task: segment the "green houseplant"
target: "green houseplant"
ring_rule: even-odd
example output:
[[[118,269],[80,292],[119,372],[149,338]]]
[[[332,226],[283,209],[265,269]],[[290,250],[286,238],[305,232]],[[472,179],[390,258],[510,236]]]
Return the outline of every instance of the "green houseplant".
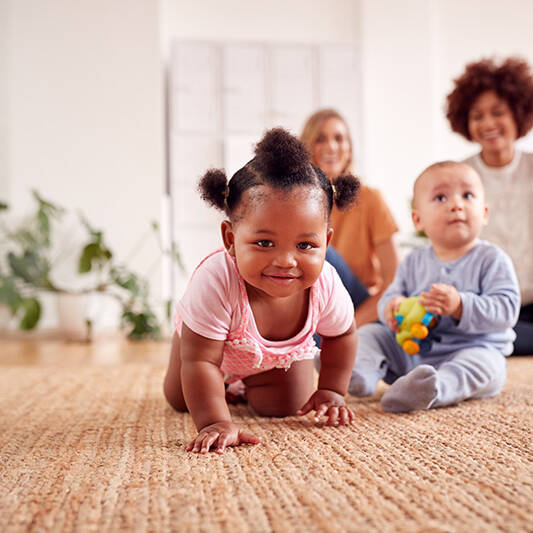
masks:
[[[0,256],[0,303],[7,307],[21,330],[30,330],[36,327],[41,317],[42,310],[41,297],[43,292],[62,294],[104,293],[118,301],[121,311],[121,325],[127,332],[129,338],[137,339],[150,338],[156,339],[160,337],[162,324],[150,301],[149,283],[144,278],[116,260],[101,231],[94,228],[81,213],[79,219],[85,234],[85,242],[78,247],[77,274],[91,278],[84,289],[73,290],[54,281],[52,274],[56,259],[52,254],[52,236],[54,224],[59,222],[65,214],[65,209],[43,198],[37,191],[33,191],[33,197],[36,203],[35,211],[14,227],[10,227],[3,215],[8,211],[8,205],[0,201],[0,241],[2,252]],[[169,254],[173,261],[183,268],[177,248],[174,242],[169,250],[163,250],[158,224],[153,222],[151,228],[159,243],[161,254]],[[91,332],[91,323],[87,320],[88,338]],[[167,320],[170,306],[167,302]]]

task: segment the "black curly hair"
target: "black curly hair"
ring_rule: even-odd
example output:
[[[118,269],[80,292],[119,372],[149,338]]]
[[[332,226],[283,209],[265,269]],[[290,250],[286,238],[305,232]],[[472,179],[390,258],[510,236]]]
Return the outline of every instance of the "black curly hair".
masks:
[[[446,110],[446,115],[453,131],[458,133],[468,140],[472,140],[468,126],[469,111],[476,100],[481,94],[487,91],[493,91],[508,104],[512,112],[517,128],[517,138],[525,136],[533,126],[533,76],[528,63],[523,59],[516,57],[509,57],[499,64],[493,59],[485,58],[467,65],[463,74],[454,80],[455,88],[447,97]]]
[[[255,157],[233,175],[229,182],[224,171],[220,169],[209,169],[200,180],[198,188],[203,199],[226,214],[231,221],[236,221],[238,209],[241,203],[243,192],[256,186],[265,185],[280,190],[288,191],[297,186],[306,185],[322,190],[325,196],[326,211],[328,219],[334,204],[340,209],[346,209],[356,200],[360,186],[359,179],[351,175],[341,176],[331,182],[325,173],[310,162],[309,155],[301,141],[282,128],[275,128],[268,131],[257,145],[255,151]]]

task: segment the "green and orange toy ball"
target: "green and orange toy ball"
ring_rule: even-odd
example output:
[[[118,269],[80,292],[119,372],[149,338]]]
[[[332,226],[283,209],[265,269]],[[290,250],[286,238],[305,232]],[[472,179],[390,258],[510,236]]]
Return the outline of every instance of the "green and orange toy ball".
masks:
[[[405,352],[411,355],[415,355],[428,350],[430,342],[422,342],[429,337],[430,329],[436,325],[437,320],[434,314],[427,312],[423,305],[419,303],[419,297],[409,297],[402,301],[398,309],[394,314],[399,326],[400,331],[396,333],[396,340]]]

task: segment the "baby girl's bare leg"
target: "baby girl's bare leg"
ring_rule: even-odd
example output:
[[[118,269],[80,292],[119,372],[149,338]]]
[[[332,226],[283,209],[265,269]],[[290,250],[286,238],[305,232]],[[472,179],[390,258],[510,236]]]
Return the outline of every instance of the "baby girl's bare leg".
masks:
[[[273,369],[244,379],[247,389],[247,396],[248,402],[257,414],[264,416],[282,417],[295,415],[298,410],[305,404],[315,390],[314,383],[314,369],[312,360],[304,360],[293,363],[287,371],[283,369]]]
[[[164,381],[164,393],[167,400],[174,409],[181,412],[187,411],[187,407],[183,396],[180,373],[181,373],[181,363],[179,349],[180,339],[177,333],[174,333],[171,350],[168,369]]]

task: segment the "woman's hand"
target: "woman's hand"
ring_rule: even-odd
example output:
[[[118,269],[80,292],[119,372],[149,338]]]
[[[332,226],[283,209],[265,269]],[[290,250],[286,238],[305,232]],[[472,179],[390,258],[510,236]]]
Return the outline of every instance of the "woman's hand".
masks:
[[[226,447],[233,446],[238,446],[242,444],[258,444],[261,440],[254,435],[245,432],[239,429],[238,426],[231,422],[224,421],[210,424],[201,429],[195,439],[190,442],[186,449],[195,453],[206,453],[213,447],[217,453],[223,453]]]
[[[354,413],[347,407],[343,396],[333,391],[325,389],[318,389],[297,413],[297,415],[304,415],[311,411],[315,411],[314,419],[317,423],[324,414],[327,418],[326,425],[328,426],[347,425],[352,424],[354,419]]]
[[[393,332],[398,332],[399,328],[397,320],[395,316],[394,317],[394,312],[399,308],[400,304],[406,297],[400,296],[396,296],[389,301],[386,306],[384,311],[385,319],[388,325]]]

